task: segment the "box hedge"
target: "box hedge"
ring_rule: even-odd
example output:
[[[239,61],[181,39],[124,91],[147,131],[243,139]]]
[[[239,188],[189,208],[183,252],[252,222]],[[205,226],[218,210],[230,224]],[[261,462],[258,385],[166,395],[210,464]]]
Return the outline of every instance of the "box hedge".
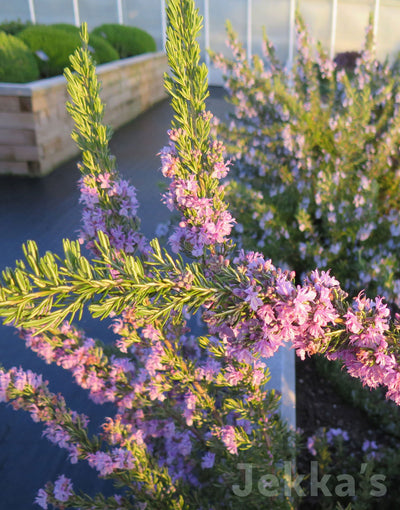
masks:
[[[119,56],[118,52],[114,49],[112,45],[103,38],[95,34],[89,34],[89,49],[93,49],[92,54],[96,63],[101,64],[109,62],[114,60],[118,60]],[[79,37],[80,28],[74,25],[65,23],[60,23],[51,25],[53,27],[59,29],[75,34]]]
[[[61,23],[50,25],[34,25],[17,21],[0,24],[1,43],[0,70],[0,81],[20,83],[62,74],[65,67],[69,66],[69,57],[80,44],[79,28],[71,24]],[[95,62],[100,64],[144,53],[156,51],[156,44],[153,37],[145,31],[135,27],[116,24],[103,24],[95,29],[90,35],[89,43]],[[14,35],[14,39],[8,39]]]
[[[102,37],[113,46],[121,58],[126,58],[144,53],[156,51],[156,44],[154,39],[150,34],[143,30],[136,27],[128,26],[117,24],[103,24],[93,30],[91,33]]]
[[[41,76],[45,78],[62,74],[65,67],[69,66],[69,57],[81,43],[79,35],[79,29],[74,28],[59,27],[39,25],[35,25],[27,28],[17,35],[31,50],[36,56],[40,71]],[[92,37],[89,42],[93,50],[93,57],[98,64],[104,63],[113,60],[118,59],[118,55],[113,48],[98,37]]]
[[[23,83],[33,81],[39,79],[39,69],[34,56],[24,42],[10,34],[0,31],[0,82],[19,83]]]

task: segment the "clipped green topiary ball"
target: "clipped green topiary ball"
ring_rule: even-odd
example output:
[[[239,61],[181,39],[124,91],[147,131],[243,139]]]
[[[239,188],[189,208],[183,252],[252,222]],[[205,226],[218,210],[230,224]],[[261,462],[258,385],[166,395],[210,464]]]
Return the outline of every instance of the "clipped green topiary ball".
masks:
[[[81,43],[78,28],[72,25],[60,24],[57,27],[53,26],[37,25],[29,27],[18,34],[18,37],[27,44],[27,45],[36,56],[40,71],[41,76],[45,78],[62,74],[65,68],[70,65],[69,57]],[[118,54],[113,48],[99,37],[91,37],[88,42],[93,50],[92,54],[94,59],[97,64],[103,63],[118,59]]]
[[[39,69],[34,56],[27,46],[18,38],[0,31],[0,82],[19,83],[25,83],[39,79]]]
[[[156,51],[156,44],[154,39],[150,34],[143,30],[135,27],[117,24],[103,24],[93,30],[92,34],[103,37],[108,42],[109,42],[118,53],[121,58],[126,58],[144,53]]]
[[[63,73],[64,68],[69,65],[69,57],[80,44],[79,34],[48,26],[40,25],[36,25],[27,28],[17,35],[31,50],[36,56],[40,71],[42,77],[49,77],[58,75]]]
[[[106,63],[111,61],[118,60],[120,58],[118,53],[112,45],[108,43],[105,39],[99,36],[94,34],[89,34],[89,47],[95,51],[92,54],[95,61],[98,64]]]
[[[53,28],[60,29],[61,29],[70,33],[72,33],[78,35],[79,35],[80,28],[72,24],[64,23],[58,23],[49,25],[47,25]]]
[[[99,36],[94,34],[89,34],[89,49],[92,49],[92,55],[94,59],[97,64],[101,64],[120,59],[119,58],[119,55],[112,45],[108,43],[105,39]],[[75,34],[79,36],[80,29],[74,25],[65,23],[57,23],[50,26],[58,29],[65,30],[66,32]]]

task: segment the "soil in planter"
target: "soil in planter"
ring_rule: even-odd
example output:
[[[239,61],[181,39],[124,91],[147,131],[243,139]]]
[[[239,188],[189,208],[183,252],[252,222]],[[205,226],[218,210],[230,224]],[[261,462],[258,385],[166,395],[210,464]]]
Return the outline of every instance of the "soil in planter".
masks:
[[[296,410],[297,426],[302,429],[306,437],[311,436],[319,427],[336,428],[342,428],[343,430],[350,431],[359,437],[369,432],[368,420],[365,414],[360,410],[343,401],[335,390],[331,383],[318,373],[315,358],[308,358],[303,361],[296,357]]]
[[[385,475],[385,484],[387,488],[387,494],[378,498],[371,497],[367,502],[361,504],[353,501],[353,506],[349,508],[362,510],[392,508],[397,508],[400,503],[400,459],[399,437],[400,424],[398,410],[393,404],[388,404],[388,416],[393,409],[393,426],[397,422],[399,426],[393,427],[393,434],[390,425],[386,420],[386,427],[379,426],[379,415],[373,416],[344,397],[340,396],[340,392],[334,381],[329,380],[322,375],[320,365],[315,358],[308,358],[302,362],[298,357],[296,363],[296,412],[297,426],[302,432],[303,439],[307,444],[307,439],[323,427],[327,429],[341,429],[347,432],[349,437],[345,447],[352,451],[349,455],[355,460],[355,465],[361,467],[365,461],[365,454],[363,446],[365,440],[374,441],[379,445],[394,452],[394,456],[387,461],[375,465],[374,470]],[[298,473],[307,475],[302,485],[307,495],[300,498],[299,510],[336,510],[340,508],[339,503],[347,510],[347,504],[351,498],[326,497],[319,491],[317,496],[310,497],[310,479],[311,461],[315,461],[317,457],[311,456],[306,443],[299,450],[297,461],[297,469]],[[336,480],[336,476],[346,472],[341,465],[334,464],[331,478]],[[357,494],[357,474],[355,474]],[[376,454],[380,455],[381,448]]]

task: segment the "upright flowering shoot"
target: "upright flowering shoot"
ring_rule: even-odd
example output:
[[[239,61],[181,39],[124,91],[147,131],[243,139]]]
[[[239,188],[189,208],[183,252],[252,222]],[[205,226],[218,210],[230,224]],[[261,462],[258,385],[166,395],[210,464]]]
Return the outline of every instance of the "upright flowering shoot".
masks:
[[[74,68],[74,74],[66,68],[67,88],[72,101],[67,103],[67,109],[75,123],[75,128],[72,133],[72,137],[82,152],[82,163],[78,165],[83,177],[79,180],[81,195],[80,200],[84,207],[82,217],[81,242],[85,242],[87,248],[94,250],[98,231],[102,231],[108,234],[113,245],[118,249],[130,253],[147,251],[143,236],[138,231],[140,221],[136,214],[138,207],[135,188],[120,177],[116,169],[115,158],[110,154],[109,143],[112,133],[111,128],[103,123],[104,111],[104,106],[99,97],[100,86],[88,52],[76,52],[71,58],[71,62]],[[82,39],[84,48],[88,48],[88,35],[86,26],[82,26]]]
[[[228,238],[234,222],[223,199],[224,195],[219,180],[227,175],[229,162],[223,160],[223,145],[210,135],[210,122],[212,115],[205,110],[205,100],[208,95],[207,70],[205,64],[199,65],[200,47],[196,39],[201,27],[201,19],[193,3],[189,1],[169,3],[168,12],[169,22],[166,47],[172,76],[165,75],[165,86],[171,97],[171,102],[175,115],[169,135],[170,139],[169,145],[161,150],[162,174],[172,180],[164,199],[167,205],[171,210],[175,208],[180,214],[180,222],[169,239],[174,252],[182,251],[196,258],[203,255],[208,248],[213,253],[226,251]],[[194,21],[189,26],[186,21],[190,18]]]
[[[132,508],[185,509],[240,508],[242,504],[231,488],[241,482],[237,462],[252,463],[282,476],[281,460],[293,456],[291,435],[277,414],[278,397],[264,389],[267,376],[264,364],[249,356],[247,360],[235,359],[220,339],[208,335],[200,339],[191,335],[183,315],[231,294],[228,276],[245,292],[245,307],[251,306],[252,314],[261,304],[257,286],[245,280],[242,286],[240,274],[229,266],[227,238],[232,221],[223,201],[219,179],[227,174],[227,166],[222,157],[222,146],[209,135],[209,117],[204,106],[207,85],[205,67],[198,65],[198,47],[194,39],[200,23],[192,1],[171,0],[169,11],[171,40],[169,52],[183,57],[170,84],[176,116],[171,133],[171,151],[162,151],[166,174],[174,173],[169,200],[183,214],[180,228],[184,235],[179,246],[192,255],[203,255],[208,248],[216,256],[186,265],[180,256],[174,259],[154,241],[143,256],[143,238],[137,231],[135,189],[119,177],[108,147],[110,131],[103,123],[103,110],[93,64],[86,49],[77,50],[72,60],[73,71],[66,74],[72,101],[68,108],[75,121],[74,137],[83,152],[81,188],[84,228],[80,241],[96,255],[96,261],[85,259],[78,241],[64,241],[65,260],[50,253],[41,258],[35,243],[30,241],[24,246],[26,262],[18,262],[16,271],[6,269],[0,288],[0,313],[9,323],[26,329],[22,332],[26,345],[48,363],[54,363],[71,373],[75,381],[96,404],[115,405],[115,413],[105,418],[99,434],[89,441],[87,437],[87,418],[69,410],[42,387],[41,379],[14,369],[0,372],[0,400],[12,401],[14,408],[29,410],[33,419],[44,422],[46,437],[68,451],[71,462],[84,461],[101,476],[115,481],[116,494],[106,499],[100,493],[93,498],[75,493],[71,481],[63,475],[39,491],[35,502],[42,507],[128,510]],[[70,323],[87,305],[94,317],[114,316],[115,343],[108,346],[85,335]],[[293,509],[292,500],[282,493],[274,502],[273,508]],[[245,502],[249,507],[259,508],[261,495],[255,491]],[[221,280],[216,277],[221,266],[226,268]],[[85,26],[83,30],[84,48],[88,45]]]

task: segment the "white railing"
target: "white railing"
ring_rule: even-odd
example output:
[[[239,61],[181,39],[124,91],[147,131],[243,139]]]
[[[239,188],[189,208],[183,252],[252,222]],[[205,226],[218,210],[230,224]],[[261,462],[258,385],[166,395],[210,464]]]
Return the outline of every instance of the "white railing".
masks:
[[[80,26],[80,21],[79,4],[79,0],[72,0],[73,2],[74,24],[75,23],[76,26]],[[34,0],[31,0],[29,1],[33,3]]]
[[[229,18],[245,44],[248,57],[258,52],[261,46],[261,27],[265,26],[268,34],[277,47],[278,55],[290,65],[294,59],[295,49],[294,13],[297,5],[313,35],[320,40],[332,58],[337,52],[359,50],[363,41],[364,31],[370,12],[374,13],[374,31],[376,36],[378,57],[383,58],[400,50],[400,0],[197,0],[197,4],[204,19],[203,33],[200,41],[206,63],[210,64],[205,48],[210,48],[217,51],[224,51],[224,20]],[[103,22],[113,22],[139,26],[152,34],[156,41],[159,49],[165,48],[165,8],[166,0],[92,0],[93,6],[86,0],[52,0],[50,9],[48,0],[1,0],[0,18],[10,20],[19,17],[28,19],[35,23],[70,22],[78,26],[82,21],[87,21],[90,29]]]
[[[28,0],[29,6],[28,4],[29,9],[30,17],[31,22],[34,24],[36,23],[36,15],[35,11],[34,0]]]

